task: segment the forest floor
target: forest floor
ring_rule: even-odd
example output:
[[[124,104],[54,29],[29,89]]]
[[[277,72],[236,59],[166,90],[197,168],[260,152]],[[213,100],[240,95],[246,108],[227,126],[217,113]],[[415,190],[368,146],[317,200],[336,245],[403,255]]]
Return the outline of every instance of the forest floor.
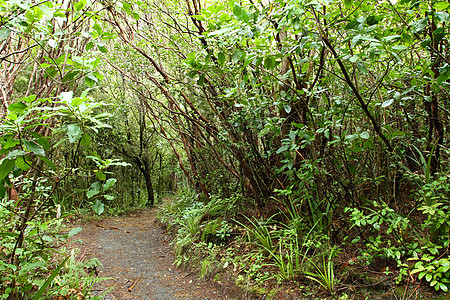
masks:
[[[234,299],[234,297],[226,296],[223,288],[217,289],[210,283],[197,279],[194,273],[180,270],[173,266],[172,248],[169,244],[163,230],[156,220],[156,213],[152,210],[144,210],[131,213],[125,216],[113,217],[108,217],[101,220],[76,223],[84,229],[75,236],[71,246],[80,249],[79,260],[86,260],[94,257],[99,259],[102,265],[95,268],[99,277],[110,278],[97,284],[93,288],[93,295],[103,295],[105,299]]]
[[[99,220],[79,220],[71,222],[73,227],[82,227],[82,231],[73,237],[70,248],[79,248],[79,253],[77,259],[81,261],[87,261],[92,258],[96,258],[102,263],[95,269],[97,277],[106,279],[94,285],[92,292],[92,296],[102,296],[102,299],[109,299],[179,300],[190,299],[194,300],[233,299],[264,299],[265,297],[257,296],[243,291],[230,283],[225,282],[206,282],[198,278],[198,272],[181,270],[173,265],[173,248],[169,243],[170,238],[156,219],[156,210],[139,210],[120,216],[105,217]],[[362,289],[347,299],[406,299],[406,297],[398,297],[391,293],[387,293],[384,288],[378,286],[373,289]],[[294,293],[281,294],[275,299],[323,299],[327,297],[313,297],[314,293],[307,297],[300,297]],[[413,299],[450,299],[443,295],[437,297],[429,296],[421,296]],[[412,293],[408,299],[412,299]]]

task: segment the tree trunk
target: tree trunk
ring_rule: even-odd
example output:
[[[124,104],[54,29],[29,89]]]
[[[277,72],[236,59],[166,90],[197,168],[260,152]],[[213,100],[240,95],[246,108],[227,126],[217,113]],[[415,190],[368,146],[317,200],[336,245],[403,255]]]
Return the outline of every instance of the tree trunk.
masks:
[[[139,158],[135,158],[135,162],[139,169],[142,173],[144,177],[146,183],[146,187],[148,195],[148,199],[147,206],[153,206],[154,204],[154,193],[151,176],[149,168],[147,163]]]

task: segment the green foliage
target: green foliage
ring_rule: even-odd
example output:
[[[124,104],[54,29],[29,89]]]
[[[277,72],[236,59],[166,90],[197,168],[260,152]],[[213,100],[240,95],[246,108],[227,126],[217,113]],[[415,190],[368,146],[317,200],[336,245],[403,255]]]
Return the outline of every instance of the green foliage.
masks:
[[[427,216],[427,220],[422,225],[422,229],[428,229],[431,231],[433,239],[438,240],[442,243],[448,242],[448,233],[450,230],[450,181],[448,175],[440,175],[436,179],[422,185],[420,190],[417,193],[426,201],[417,209]]]
[[[61,269],[70,257],[66,257],[61,263],[61,264],[57,266],[55,270],[51,273],[50,277],[44,282],[35,295],[34,294],[33,300],[40,299],[40,298],[44,293],[47,288],[54,280],[56,276],[57,276]]]
[[[333,294],[335,293],[336,284],[336,280],[334,274],[334,268],[333,259],[336,252],[336,249],[333,247],[330,252],[328,258],[323,257],[322,266],[320,267],[310,260],[316,270],[314,272],[304,271],[306,277],[318,283],[324,287],[327,291]]]
[[[421,257],[410,258],[409,261],[417,261],[410,272],[411,275],[417,274],[417,279],[421,280],[423,277],[428,282],[430,286],[435,288],[436,291],[442,290],[444,292],[448,292],[450,285],[450,264],[449,257],[436,257],[428,253],[424,253]]]
[[[255,241],[265,252],[266,250],[269,255],[275,250],[275,246],[273,240],[279,237],[279,233],[275,226],[270,224],[270,219],[266,221],[262,222],[258,222],[257,220],[252,220],[247,218],[247,221],[249,221],[252,227],[246,225],[241,223],[240,225],[246,229],[248,233],[249,242]]]
[[[93,278],[87,275],[84,270],[84,264],[75,260],[76,255],[61,248],[66,242],[66,240],[81,231],[81,227],[69,230],[62,223],[63,219],[54,219],[47,221],[40,218],[29,222],[24,243],[25,247],[16,250],[18,234],[11,230],[21,223],[15,213],[15,204],[11,201],[2,200],[0,212],[0,226],[8,230],[0,232],[0,238],[2,250],[0,257],[0,275],[1,279],[0,290],[4,298],[28,295],[40,300],[44,296],[74,296],[78,293],[86,295],[93,284],[100,279]],[[12,255],[15,255],[16,263],[10,263]]]
[[[245,208],[243,205],[244,200],[242,194],[233,194],[229,197],[225,197],[218,195],[212,195],[205,207],[206,212],[209,216],[214,217],[219,217],[230,218],[234,217],[237,213],[243,213]]]
[[[97,215],[105,211],[120,211],[128,206],[150,204],[176,189],[179,180],[187,183],[160,207],[160,219],[176,231],[177,262],[187,262],[189,253],[200,253],[199,244],[214,252],[217,247],[234,242],[237,234],[247,236],[247,254],[230,261],[244,271],[239,282],[276,280],[289,282],[305,274],[331,292],[336,291],[332,254],[317,258],[315,253],[332,253],[349,237],[359,249],[358,263],[371,264],[382,263],[399,266],[400,279],[407,279],[408,259],[417,259],[412,271],[438,290],[445,291],[448,277],[447,263],[450,217],[448,162],[450,154],[444,143],[448,140],[448,91],[450,72],[448,41],[449,3],[442,1],[343,2],[341,6],[327,1],[288,1],[212,2],[184,6],[175,1],[150,2],[122,1],[97,13],[92,2],[82,0],[67,9],[52,1],[34,5],[26,1],[0,2],[3,75],[15,86],[4,88],[7,113],[1,123],[0,196],[18,184],[20,188],[17,210],[30,222],[36,217],[33,210],[57,203],[68,209],[92,208]],[[102,82],[105,86],[89,94],[117,106],[109,108],[114,116],[104,113],[104,103],[91,100],[81,85],[92,87]],[[220,261],[215,254],[201,263],[202,274],[208,274]],[[25,221],[16,237],[19,250],[28,226]],[[191,22],[184,31],[177,16],[187,16]],[[134,167],[123,171],[119,157]],[[108,64],[102,64],[100,54],[108,55]],[[109,30],[121,33],[118,42]],[[16,65],[21,72],[8,71]],[[112,127],[105,123],[112,116]],[[266,275],[275,269],[278,275]]]
[[[153,28],[143,28],[137,41],[130,36],[123,39],[128,44],[117,46],[118,50],[133,52],[136,63],[121,64],[121,75],[139,79],[135,90],[144,90],[139,99],[155,124],[168,124],[160,132],[170,143],[187,181],[201,195],[184,206],[180,198],[163,205],[162,218],[177,228],[185,262],[189,243],[203,241],[218,243],[233,241],[234,234],[239,232],[247,238],[247,256],[234,260],[244,271],[239,282],[246,284],[251,280],[293,280],[304,275],[302,267],[329,292],[335,291],[334,266],[329,253],[350,237],[359,252],[358,262],[367,265],[386,265],[396,272],[396,264],[403,273],[403,264],[419,249],[431,243],[444,249],[449,229],[448,149],[444,146],[448,136],[446,115],[449,108],[447,93],[449,73],[448,50],[448,4],[439,1],[423,2],[400,1],[377,3],[344,1],[341,5],[325,1],[275,1],[268,3],[261,1],[218,3],[186,8],[198,33],[187,33],[177,29],[177,22],[167,17],[167,13],[151,14],[163,24],[172,24],[160,38],[168,43],[160,43],[154,36]],[[225,241],[216,239],[222,224],[234,229],[224,231]],[[140,6],[140,22],[150,10]],[[164,8],[154,4],[151,11],[166,12]],[[264,272],[276,269],[277,276],[266,276]],[[125,10],[130,23],[135,12]],[[149,79],[132,74],[156,74]],[[327,253],[317,260],[316,253]]]
[[[77,89],[81,81],[91,87],[100,81],[102,76],[96,69],[100,62],[100,58],[95,51],[84,47],[91,37],[99,38],[90,44],[98,44],[101,39],[88,24],[98,22],[98,16],[92,13],[91,2],[82,1],[75,4],[74,8],[52,1],[37,3],[26,1],[0,1],[0,38],[2,42],[2,74],[8,84],[2,86],[2,106],[0,110],[0,202],[1,241],[0,268],[1,277],[0,292],[4,299],[78,297],[87,297],[90,288],[97,280],[87,276],[81,263],[75,261],[74,252],[69,255],[62,248],[66,239],[79,232],[80,228],[65,231],[61,224],[63,219],[54,219],[55,214],[60,217],[60,205],[55,209],[58,197],[62,192],[61,187],[71,187],[63,192],[73,193],[76,189],[83,190],[84,185],[70,185],[73,178],[90,172],[89,168],[79,163],[79,153],[92,148],[92,136],[100,130],[108,127],[105,121],[110,115],[106,113],[98,113],[106,104],[92,101],[88,90],[81,92],[83,88]],[[60,155],[66,148],[72,155]],[[78,32],[82,26],[85,32]]]

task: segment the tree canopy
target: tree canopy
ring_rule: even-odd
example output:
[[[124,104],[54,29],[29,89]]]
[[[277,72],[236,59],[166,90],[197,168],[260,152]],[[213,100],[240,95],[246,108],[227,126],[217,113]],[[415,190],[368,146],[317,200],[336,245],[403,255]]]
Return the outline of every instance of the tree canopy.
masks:
[[[0,124],[0,196],[9,228],[1,243],[8,241],[8,264],[0,272],[19,272],[29,223],[61,206],[65,211],[91,209],[99,214],[133,205],[153,205],[175,191],[187,192],[165,214],[186,230],[193,229],[184,223],[189,217],[203,234],[187,233],[192,241],[230,242],[234,225],[247,232],[270,267],[276,267],[282,281],[290,281],[302,276],[318,283],[331,293],[337,292],[328,263],[357,255],[360,265],[394,266],[398,284],[414,274],[438,291],[447,292],[450,285],[449,242],[450,223],[448,126],[450,70],[448,1],[380,1],[282,0],[208,1],[194,0],[62,1],[0,0],[1,119]],[[179,246],[180,255],[190,250],[185,239]],[[322,257],[323,267],[316,257],[305,258],[309,252]],[[19,275],[0,288],[10,288]],[[14,287],[11,298],[24,292]],[[258,276],[249,271],[247,277],[253,280]]]

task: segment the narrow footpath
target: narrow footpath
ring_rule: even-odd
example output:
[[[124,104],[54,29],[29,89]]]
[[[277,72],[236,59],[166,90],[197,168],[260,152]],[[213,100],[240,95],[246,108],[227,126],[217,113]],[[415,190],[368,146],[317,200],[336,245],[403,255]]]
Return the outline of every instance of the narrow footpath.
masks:
[[[113,217],[81,224],[83,230],[76,236],[72,246],[80,249],[79,258],[86,260],[96,256],[103,265],[96,268],[99,277],[112,278],[94,286],[92,295],[103,295],[105,299],[146,299],[151,300],[194,299],[233,299],[216,290],[211,283],[207,283],[197,279],[194,272],[184,272],[176,268],[173,264],[173,257],[171,248],[164,236],[164,232],[155,221],[155,211],[148,210],[133,213],[124,217]]]

